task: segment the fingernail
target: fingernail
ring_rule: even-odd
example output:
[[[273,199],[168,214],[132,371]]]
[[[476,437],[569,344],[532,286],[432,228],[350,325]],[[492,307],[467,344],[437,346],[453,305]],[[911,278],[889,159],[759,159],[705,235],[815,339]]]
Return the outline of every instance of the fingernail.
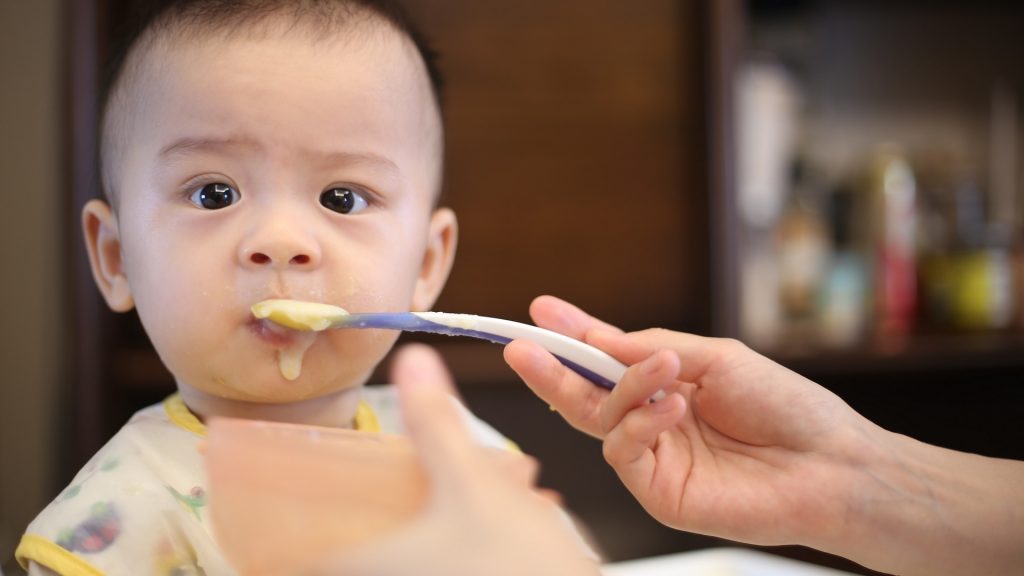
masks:
[[[663,413],[667,412],[671,410],[673,406],[670,400],[671,396],[666,396],[654,403],[653,409],[659,413]]]

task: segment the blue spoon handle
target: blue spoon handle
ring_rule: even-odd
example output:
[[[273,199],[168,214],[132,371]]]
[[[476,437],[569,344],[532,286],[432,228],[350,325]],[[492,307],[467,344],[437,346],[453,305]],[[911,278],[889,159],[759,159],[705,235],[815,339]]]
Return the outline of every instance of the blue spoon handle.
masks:
[[[330,328],[369,328],[432,333],[481,339],[504,345],[515,339],[525,339],[535,342],[550,352],[564,365],[599,386],[610,390],[619,381],[626,370],[625,366],[607,354],[587,344],[557,333],[534,326],[507,320],[467,314],[455,314],[435,312],[398,312],[394,313],[362,313],[350,314],[334,322]]]

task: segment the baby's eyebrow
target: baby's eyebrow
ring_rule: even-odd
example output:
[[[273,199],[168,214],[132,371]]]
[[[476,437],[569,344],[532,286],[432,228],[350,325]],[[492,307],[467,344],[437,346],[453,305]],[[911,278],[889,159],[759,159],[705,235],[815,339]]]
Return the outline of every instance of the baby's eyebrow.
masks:
[[[261,148],[260,143],[252,138],[231,136],[226,138],[188,137],[183,137],[163,147],[158,154],[159,157],[166,158],[204,152],[231,152],[249,150],[257,150]],[[302,151],[317,158],[318,162],[327,165],[341,166],[364,165],[384,171],[391,177],[398,177],[401,171],[395,163],[387,157],[369,152],[329,151],[306,149]]]
[[[161,157],[170,157],[202,152],[221,152],[242,149],[255,149],[259,147],[257,142],[251,139],[234,137],[222,138],[183,137],[163,147],[157,155]]]
[[[400,175],[400,170],[396,164],[388,158],[377,154],[367,152],[323,151],[318,152],[309,152],[319,157],[324,164],[335,166],[344,166],[363,165],[381,170],[391,177],[396,178]]]

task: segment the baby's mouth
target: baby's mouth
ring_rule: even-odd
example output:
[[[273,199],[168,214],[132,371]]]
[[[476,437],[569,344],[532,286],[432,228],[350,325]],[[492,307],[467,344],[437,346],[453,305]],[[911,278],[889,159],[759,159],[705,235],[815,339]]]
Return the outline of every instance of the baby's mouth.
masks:
[[[267,319],[259,319],[251,316],[247,325],[250,330],[258,337],[274,347],[288,347],[294,345],[304,333],[296,330],[290,329]]]
[[[287,299],[267,299],[252,305],[251,310],[254,317],[269,320],[284,327],[302,331],[322,331],[329,328],[349,315],[345,309],[335,305],[318,302]]]
[[[318,332],[300,331],[287,328],[265,319],[259,319],[253,318],[249,324],[254,333],[262,340],[266,342],[276,349],[276,357],[281,376],[290,381],[297,379],[301,373],[303,358],[306,352],[313,344],[317,338]]]
[[[304,354],[313,343],[319,331],[329,328],[336,319],[349,315],[347,311],[337,306],[322,303],[283,299],[269,299],[254,304],[251,308],[252,315],[250,325],[258,337],[277,348],[277,358],[280,372],[286,380],[296,380],[300,374]]]

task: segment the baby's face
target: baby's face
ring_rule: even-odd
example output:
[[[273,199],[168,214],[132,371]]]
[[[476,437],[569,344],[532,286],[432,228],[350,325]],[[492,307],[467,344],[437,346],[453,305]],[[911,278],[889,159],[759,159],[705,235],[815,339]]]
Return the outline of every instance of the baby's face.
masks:
[[[281,334],[251,316],[250,305],[268,298],[289,298],[334,304],[352,311],[390,311],[429,308],[444,279],[427,277],[438,270],[438,232],[450,233],[431,206],[439,168],[440,127],[425,75],[410,46],[391,31],[367,35],[355,32],[348,41],[314,43],[295,32],[253,39],[178,40],[152,49],[134,92],[117,186],[117,225],[125,275],[139,315],[160,356],[181,385],[228,399],[281,403],[319,396],[361,384],[394,343],[396,333],[360,330],[320,333],[307,351],[298,380],[284,380],[278,367],[278,353],[301,345],[299,335]]]

